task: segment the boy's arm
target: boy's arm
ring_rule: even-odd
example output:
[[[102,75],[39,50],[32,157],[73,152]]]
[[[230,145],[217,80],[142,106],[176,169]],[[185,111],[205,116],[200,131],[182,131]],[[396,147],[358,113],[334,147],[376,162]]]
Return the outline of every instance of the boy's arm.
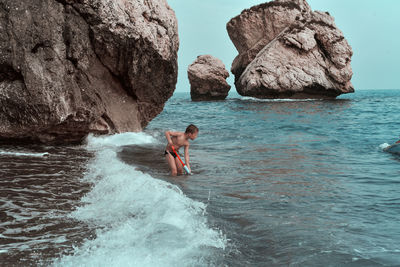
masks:
[[[191,172],[191,170],[189,160],[189,144],[187,145],[185,145],[184,151],[185,163],[187,166],[190,172]]]
[[[178,132],[166,131],[165,134],[167,141],[170,146],[173,146],[173,142],[172,141],[171,136],[177,136],[181,133]]]

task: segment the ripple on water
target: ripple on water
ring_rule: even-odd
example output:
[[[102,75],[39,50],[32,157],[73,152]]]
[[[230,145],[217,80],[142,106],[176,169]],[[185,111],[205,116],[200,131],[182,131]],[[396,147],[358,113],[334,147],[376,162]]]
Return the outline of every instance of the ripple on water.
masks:
[[[86,162],[92,155],[83,149],[75,147],[13,146],[2,146],[0,150],[0,229],[2,254],[0,252],[0,261],[15,264],[37,264],[39,260],[49,260],[67,248],[71,249],[71,245],[94,233],[88,227],[78,222],[72,222],[66,219],[66,215],[77,206],[81,197],[90,189],[90,185],[81,181]]]

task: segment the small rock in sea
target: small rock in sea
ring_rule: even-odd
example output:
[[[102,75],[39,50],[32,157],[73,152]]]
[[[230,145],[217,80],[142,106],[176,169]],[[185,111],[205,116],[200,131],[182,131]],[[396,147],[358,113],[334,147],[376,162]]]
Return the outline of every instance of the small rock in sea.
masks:
[[[229,74],[221,60],[210,55],[200,55],[188,68],[188,76],[191,86],[191,96],[192,100],[196,101],[207,100],[222,100],[226,98],[231,87],[226,81],[226,78],[229,77]]]

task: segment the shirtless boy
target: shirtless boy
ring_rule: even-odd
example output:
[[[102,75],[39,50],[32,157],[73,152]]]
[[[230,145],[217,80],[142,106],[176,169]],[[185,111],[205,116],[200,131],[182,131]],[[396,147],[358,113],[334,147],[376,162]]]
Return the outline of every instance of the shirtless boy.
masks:
[[[183,167],[179,160],[174,152],[173,147],[177,153],[180,147],[184,146],[184,153],[185,163],[191,173],[191,170],[189,160],[189,139],[193,141],[197,137],[199,130],[195,125],[191,124],[187,127],[185,132],[179,132],[165,131],[165,135],[168,142],[164,154],[168,164],[171,170],[171,175],[175,176],[178,174],[182,174]]]

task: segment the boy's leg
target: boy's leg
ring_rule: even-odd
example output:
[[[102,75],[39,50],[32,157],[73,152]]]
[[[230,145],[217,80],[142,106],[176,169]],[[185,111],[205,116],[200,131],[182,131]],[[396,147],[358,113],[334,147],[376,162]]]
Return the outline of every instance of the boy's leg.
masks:
[[[183,174],[183,167],[181,163],[178,158],[175,158],[175,162],[177,170],[178,175],[179,174]]]
[[[169,166],[171,171],[171,175],[176,176],[177,174],[177,167],[174,159],[173,156],[168,153],[168,154],[165,155],[166,160]]]

